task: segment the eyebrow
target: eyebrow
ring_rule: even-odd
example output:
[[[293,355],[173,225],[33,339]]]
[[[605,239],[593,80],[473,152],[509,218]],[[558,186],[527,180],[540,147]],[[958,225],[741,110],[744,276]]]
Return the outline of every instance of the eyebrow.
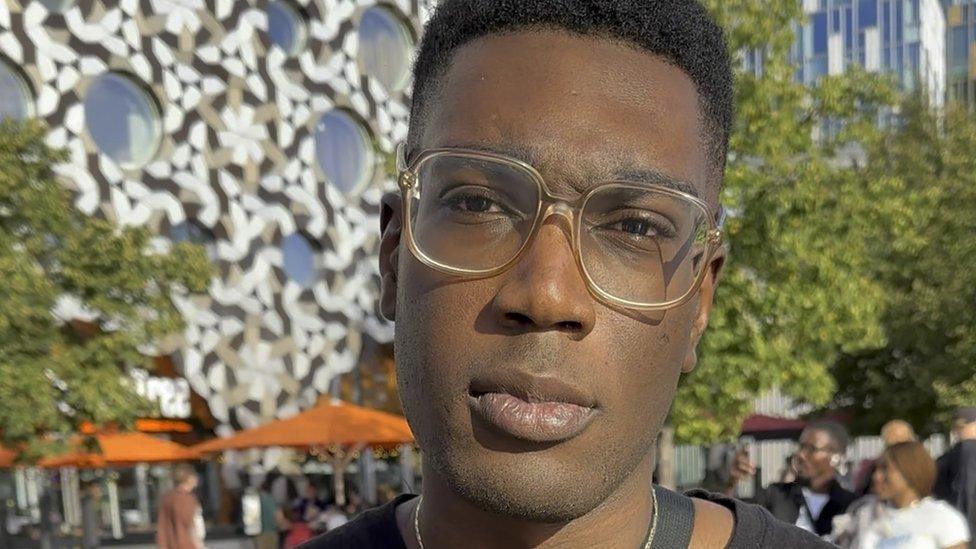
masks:
[[[677,179],[658,170],[650,168],[634,167],[629,167],[625,169],[617,171],[614,175],[614,179],[643,184],[661,186],[676,190],[700,199],[699,194],[693,186],[681,180]]]
[[[691,184],[671,176],[657,169],[630,164],[625,167],[617,169],[607,181],[621,181],[639,184],[661,186],[687,194],[701,200],[700,194]],[[535,148],[519,145],[489,145],[481,143],[465,143],[447,145],[439,148],[464,149],[499,155],[519,160],[531,166],[538,171],[540,163],[540,155]],[[592,180],[605,179],[593,177]]]

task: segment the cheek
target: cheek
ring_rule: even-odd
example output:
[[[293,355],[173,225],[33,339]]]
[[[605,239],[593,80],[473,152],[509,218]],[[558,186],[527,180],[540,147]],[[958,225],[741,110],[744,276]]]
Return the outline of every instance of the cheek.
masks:
[[[688,307],[684,307],[668,312],[658,325],[651,325],[618,315],[610,319],[601,318],[593,336],[599,336],[602,342],[600,346],[606,357],[607,389],[612,390],[614,396],[611,406],[622,408],[631,420],[662,419],[671,404],[680,376],[681,367],[690,342],[690,328],[693,316]]]

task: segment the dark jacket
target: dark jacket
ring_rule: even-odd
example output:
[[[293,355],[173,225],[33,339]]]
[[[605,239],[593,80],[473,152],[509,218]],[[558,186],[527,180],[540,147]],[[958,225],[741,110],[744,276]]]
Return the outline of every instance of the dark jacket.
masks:
[[[937,460],[938,475],[933,491],[934,495],[954,506],[966,517],[971,532],[976,532],[976,440],[964,440],[955,445]],[[970,543],[970,547],[976,547],[976,536],[973,536],[974,541]]]
[[[767,509],[776,518],[790,524],[795,524],[801,512],[806,512],[804,499],[801,485],[795,481],[790,483],[774,483],[757,493],[755,503]],[[821,536],[831,533],[833,518],[846,512],[849,505],[856,499],[856,495],[840,486],[835,479],[830,486],[829,497],[828,501],[815,521],[811,521],[815,529],[815,533]]]

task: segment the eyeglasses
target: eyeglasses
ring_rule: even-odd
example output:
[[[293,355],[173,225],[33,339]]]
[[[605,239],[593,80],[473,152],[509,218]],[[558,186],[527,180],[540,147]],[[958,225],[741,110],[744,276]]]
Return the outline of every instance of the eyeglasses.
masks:
[[[701,199],[667,186],[614,180],[596,185],[577,198],[554,195],[538,171],[525,162],[497,154],[468,149],[446,148],[423,150],[408,164],[402,144],[397,151],[398,184],[402,195],[405,244],[419,261],[444,274],[470,278],[490,277],[504,272],[518,261],[550,215],[562,215],[571,225],[574,256],[592,295],[609,304],[644,311],[658,311],[675,307],[689,300],[703,280],[709,262],[721,244],[722,234],[712,210]]]
[[[810,455],[820,452],[832,453],[836,453],[836,451],[829,447],[819,447],[809,444],[803,443],[799,443],[797,453],[804,453]]]

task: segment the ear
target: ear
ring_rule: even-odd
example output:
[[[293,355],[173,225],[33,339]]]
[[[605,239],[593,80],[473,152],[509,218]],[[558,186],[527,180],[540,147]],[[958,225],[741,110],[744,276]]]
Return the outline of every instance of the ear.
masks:
[[[727,257],[727,248],[723,245],[712,258],[709,264],[704,278],[699,289],[699,297],[698,306],[692,326],[691,337],[682,368],[682,373],[691,373],[697,364],[697,347],[708,324],[713,303],[714,294],[721,277],[723,267]]]
[[[387,193],[382,197],[380,218],[381,240],[379,255],[379,269],[381,277],[380,300],[380,312],[387,319],[391,321],[395,319],[398,272],[398,262],[402,225],[402,206],[399,193]]]

